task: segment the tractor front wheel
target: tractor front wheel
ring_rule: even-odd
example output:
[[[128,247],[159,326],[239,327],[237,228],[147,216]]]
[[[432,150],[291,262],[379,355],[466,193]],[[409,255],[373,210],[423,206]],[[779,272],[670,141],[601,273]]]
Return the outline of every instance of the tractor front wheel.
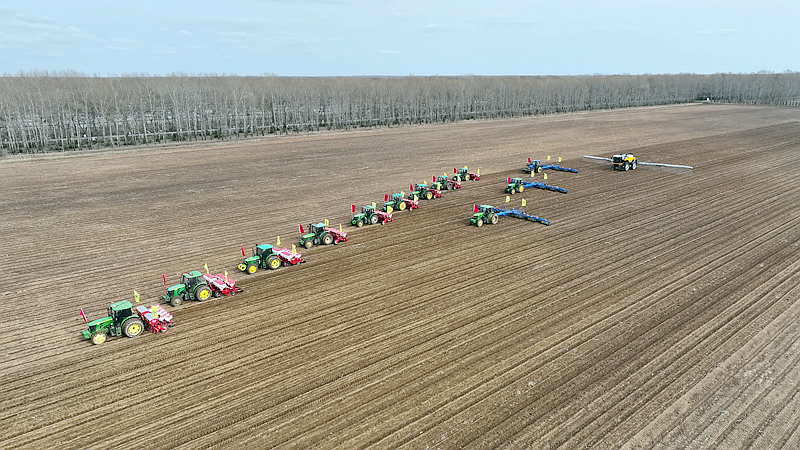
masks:
[[[476,222],[476,226],[479,227],[481,227],[484,223],[483,219],[481,218],[479,218]]]
[[[313,241],[310,239],[302,243],[303,246],[307,249],[311,248],[313,245]]]
[[[123,325],[123,334],[127,337],[132,338],[137,337],[142,334],[144,330],[144,326],[142,321],[138,318],[131,318],[126,321]]]
[[[183,302],[183,298],[182,295],[176,295],[170,299],[170,304],[174,307],[180,306]]]
[[[623,165],[623,171],[628,171],[630,169],[630,165],[629,162],[626,161]]]
[[[107,336],[105,332],[100,331],[96,331],[92,334],[90,339],[93,345],[99,345],[107,341]]]
[[[492,214],[489,218],[489,223],[493,224],[491,225],[497,224],[499,218],[496,214]]]
[[[196,300],[202,302],[207,300],[212,297],[212,293],[210,288],[205,284],[201,284],[196,287],[194,292]]]
[[[256,262],[252,262],[246,266],[246,272],[249,274],[253,274],[257,271],[258,267]]]
[[[333,236],[329,233],[325,233],[321,238],[321,240],[322,244],[327,245],[328,245],[332,244],[334,240]]]
[[[510,195],[514,195],[516,192],[516,191],[513,187],[510,191]]]
[[[364,223],[364,220],[360,219],[355,224],[357,228],[363,227]]]

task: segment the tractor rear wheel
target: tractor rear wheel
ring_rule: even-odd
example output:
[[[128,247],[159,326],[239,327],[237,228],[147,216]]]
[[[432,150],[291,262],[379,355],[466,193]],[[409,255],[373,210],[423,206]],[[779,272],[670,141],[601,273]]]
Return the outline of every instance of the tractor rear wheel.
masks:
[[[332,244],[334,240],[333,236],[329,233],[326,233],[322,235],[321,240],[322,244],[327,245],[328,245]]]
[[[256,262],[252,262],[248,264],[246,268],[246,272],[249,274],[252,274],[256,272],[258,268],[257,264]]]
[[[476,222],[476,226],[479,227],[481,227],[484,223],[483,219],[481,218],[479,218]]]
[[[522,193],[524,190],[524,186],[519,186],[519,188],[518,188],[520,193]]]
[[[138,317],[134,317],[129,319],[123,323],[123,334],[127,337],[132,338],[140,336],[144,330],[144,326],[142,321]]]
[[[401,212],[402,211],[406,209],[406,205],[405,201],[401,201],[398,205],[398,206],[397,210],[398,208]]]
[[[196,300],[202,302],[207,300],[212,297],[212,293],[210,288],[205,284],[200,284],[195,288],[194,292]]]
[[[107,336],[105,332],[100,331],[96,331],[92,334],[90,339],[93,345],[99,345],[107,341]]]
[[[425,193],[425,197],[427,201],[428,200],[432,199],[433,195],[432,192],[428,191]]]
[[[629,162],[626,161],[623,165],[623,171],[627,171],[629,170],[630,166]]]
[[[302,244],[307,250],[313,246],[313,241],[310,239],[309,239],[302,243]]]
[[[369,219],[370,224],[373,225],[378,223],[379,219],[378,215],[376,214],[372,214]]]
[[[489,218],[489,223],[493,224],[491,225],[497,224],[499,217],[495,214],[491,214]]]
[[[267,258],[267,267],[272,270],[278,269],[280,267],[281,263],[280,259],[276,256],[272,255]]]
[[[357,228],[363,227],[364,223],[364,221],[363,219],[359,219],[355,224]]]
[[[183,302],[183,296],[181,295],[176,295],[170,299],[170,304],[174,307],[180,306]]]
[[[637,161],[635,160],[631,162],[631,170],[635,170],[637,167]]]

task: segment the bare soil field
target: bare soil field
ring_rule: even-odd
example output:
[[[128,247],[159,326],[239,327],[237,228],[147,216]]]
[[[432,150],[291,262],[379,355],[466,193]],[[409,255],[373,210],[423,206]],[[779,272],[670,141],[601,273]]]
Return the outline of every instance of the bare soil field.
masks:
[[[696,104],[517,119],[325,134],[191,146],[0,161],[0,223],[2,230],[0,305],[0,447],[5,448],[617,448],[800,448],[800,109],[792,108]],[[162,274],[174,285],[183,271],[201,270],[205,262],[213,273],[225,270],[246,290],[238,295],[170,307],[178,325],[164,333],[116,339],[95,347],[82,338],[81,307],[91,320],[102,317],[108,304],[141,294],[143,305],[155,304],[163,293]],[[395,216],[394,223],[357,228],[349,226],[350,204],[365,205],[465,164],[484,178]],[[521,176],[526,158],[545,159],[550,154],[581,173],[550,172],[548,183],[569,189],[568,194],[529,189],[512,197],[513,207],[526,198],[528,211],[553,222],[550,226],[509,218],[479,228],[468,225],[474,203],[503,205],[506,177]],[[350,242],[302,250],[307,264],[247,275],[236,270],[242,245],[298,242],[297,225],[326,219],[349,232]],[[691,172],[646,167],[621,173],[581,155],[606,156],[631,150],[640,160],[692,165]]]

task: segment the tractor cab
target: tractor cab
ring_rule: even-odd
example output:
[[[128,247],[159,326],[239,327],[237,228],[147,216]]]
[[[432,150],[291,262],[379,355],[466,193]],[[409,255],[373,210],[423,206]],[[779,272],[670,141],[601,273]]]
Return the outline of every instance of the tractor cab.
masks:
[[[623,154],[612,155],[612,161],[613,169],[617,170],[617,169],[625,171],[631,170],[635,170],[637,166],[637,159],[633,154],[629,153],[623,153]]]
[[[446,186],[448,181],[449,181],[449,177],[445,175],[443,175],[437,177],[437,183],[439,183]]]
[[[415,190],[418,191],[423,191],[428,189],[428,187],[427,183],[417,183],[419,184],[415,184]]]
[[[494,212],[494,210],[493,206],[489,205],[478,205],[478,210],[475,214],[485,215]]]
[[[368,216],[374,213],[375,209],[372,205],[366,205],[361,207],[363,208],[361,209],[363,214]]]
[[[310,224],[310,230],[314,235],[318,235],[322,233],[326,227],[324,223],[318,223],[314,224]]]
[[[273,246],[269,244],[262,244],[256,246],[255,256],[261,257],[263,256],[267,256],[273,254]]]
[[[192,271],[183,274],[181,278],[181,282],[187,289],[187,290],[191,291],[198,285],[204,283],[201,271]]]
[[[109,305],[108,310],[108,314],[112,319],[114,325],[120,325],[123,321],[132,316],[136,315],[133,309],[133,305],[128,301],[122,301]]]
[[[540,173],[542,170],[542,166],[540,160],[532,160],[528,163],[526,172],[533,173]]]

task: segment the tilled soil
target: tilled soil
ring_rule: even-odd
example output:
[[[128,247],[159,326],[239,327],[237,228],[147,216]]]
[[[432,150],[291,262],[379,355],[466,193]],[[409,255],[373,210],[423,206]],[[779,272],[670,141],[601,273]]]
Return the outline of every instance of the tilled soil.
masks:
[[[232,448],[492,448],[800,448],[800,350],[800,109],[699,104],[367,131],[11,160],[0,162],[0,224],[3,228],[0,351],[0,448]],[[107,304],[141,294],[143,305],[155,304],[163,292],[162,273],[174,285],[183,271],[202,269],[206,263],[213,273],[227,271],[246,291],[237,295],[170,307],[178,325],[164,333],[116,339],[95,347],[82,338],[81,307],[91,320],[104,316]],[[466,164],[483,178],[422,204],[420,210],[395,212],[393,224],[350,227],[350,204],[365,205]],[[325,220],[349,233],[350,242],[301,250],[308,263],[247,275],[237,271],[241,245],[250,253],[254,243],[297,243],[297,225]],[[551,226],[510,218],[479,228],[469,225],[474,203],[503,206],[506,177],[523,176],[526,158],[546,159],[549,154],[580,173],[549,172],[547,183],[569,189],[568,195],[529,188],[508,203],[553,222]],[[643,167],[623,173],[581,155],[607,156],[631,150],[640,160],[692,165],[692,171]]]

